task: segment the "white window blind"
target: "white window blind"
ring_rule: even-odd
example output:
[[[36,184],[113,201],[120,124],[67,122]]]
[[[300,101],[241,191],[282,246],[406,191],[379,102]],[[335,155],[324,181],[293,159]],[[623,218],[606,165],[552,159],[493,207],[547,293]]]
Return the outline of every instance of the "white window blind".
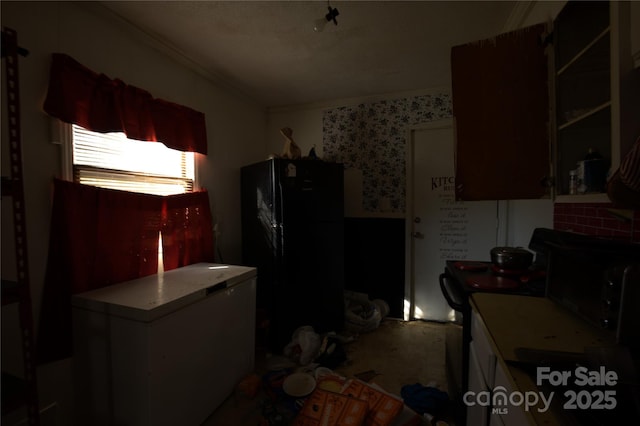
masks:
[[[73,166],[74,180],[81,183],[107,188],[160,195],[169,195],[193,191],[195,170],[194,163],[194,153],[173,150],[158,142],[150,142],[127,139],[123,133],[96,133],[72,124]]]

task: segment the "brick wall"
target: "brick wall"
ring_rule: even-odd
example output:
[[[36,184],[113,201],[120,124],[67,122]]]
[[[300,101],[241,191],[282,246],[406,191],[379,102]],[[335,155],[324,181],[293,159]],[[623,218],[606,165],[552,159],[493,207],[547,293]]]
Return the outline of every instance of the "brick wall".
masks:
[[[554,229],[564,231],[569,231],[577,233],[615,239],[623,241],[640,242],[640,210],[631,211],[629,210],[624,210],[625,215],[622,217],[616,213],[611,204],[605,203],[556,203],[554,206]],[[625,216],[630,213],[630,217]]]

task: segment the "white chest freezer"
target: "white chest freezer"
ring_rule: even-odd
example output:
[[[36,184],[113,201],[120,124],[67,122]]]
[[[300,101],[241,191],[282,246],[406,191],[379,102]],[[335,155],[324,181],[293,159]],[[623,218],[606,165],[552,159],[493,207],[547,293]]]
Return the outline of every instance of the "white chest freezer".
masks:
[[[200,425],[232,392],[236,384],[247,374],[253,371],[255,359],[255,313],[256,269],[242,266],[200,263],[73,296],[74,352],[73,360],[76,395],[75,408],[77,424],[106,425]]]

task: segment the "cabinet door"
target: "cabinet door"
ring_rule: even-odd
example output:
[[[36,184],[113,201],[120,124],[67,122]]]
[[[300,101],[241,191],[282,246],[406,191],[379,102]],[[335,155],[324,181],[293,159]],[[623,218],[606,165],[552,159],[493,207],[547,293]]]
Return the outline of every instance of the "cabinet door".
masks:
[[[454,47],[451,53],[453,113],[456,124],[456,158],[455,162],[456,196],[457,200],[535,199],[550,196],[550,189],[546,184],[550,171],[549,92],[548,59],[546,41],[547,29],[543,23],[488,39]]]
[[[494,353],[488,336],[490,334],[485,329],[478,313],[474,311],[472,312],[471,327],[471,337],[475,352],[478,365],[484,377],[486,385],[491,389],[494,385],[494,379],[496,363],[496,354]]]
[[[477,357],[476,349],[473,341],[470,345],[469,364],[469,371],[468,390],[464,397],[464,401],[467,406],[466,411],[466,422],[467,426],[486,426],[488,423],[488,413],[489,405],[487,400],[490,396],[490,392]]]
[[[522,405],[515,406],[509,403],[505,406],[495,407],[499,409],[500,413],[492,416],[493,417],[499,417],[504,426],[522,426],[531,424],[531,419],[525,412]],[[501,386],[500,392],[501,390],[508,399],[514,393],[514,389],[503,367],[502,363],[497,363],[495,372],[494,385],[494,390]]]

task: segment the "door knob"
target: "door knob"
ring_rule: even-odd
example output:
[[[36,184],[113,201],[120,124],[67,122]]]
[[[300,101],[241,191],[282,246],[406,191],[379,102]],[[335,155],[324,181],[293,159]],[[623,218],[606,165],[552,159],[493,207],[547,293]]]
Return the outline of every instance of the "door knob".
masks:
[[[424,234],[420,232],[415,232],[411,235],[415,238],[420,239],[424,239]]]

